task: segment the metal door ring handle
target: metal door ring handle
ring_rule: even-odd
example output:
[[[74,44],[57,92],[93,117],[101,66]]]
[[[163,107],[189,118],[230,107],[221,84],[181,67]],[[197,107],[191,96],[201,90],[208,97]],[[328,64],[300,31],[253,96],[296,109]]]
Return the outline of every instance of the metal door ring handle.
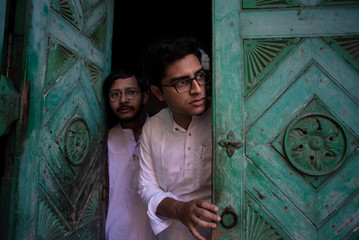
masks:
[[[226,207],[220,216],[221,218],[220,224],[221,223],[223,227],[228,229],[232,228],[236,225],[238,221],[238,217],[236,213],[235,213],[233,209],[230,205]],[[233,222],[229,224],[224,222],[224,220],[227,215],[228,215],[232,216],[233,220]]]

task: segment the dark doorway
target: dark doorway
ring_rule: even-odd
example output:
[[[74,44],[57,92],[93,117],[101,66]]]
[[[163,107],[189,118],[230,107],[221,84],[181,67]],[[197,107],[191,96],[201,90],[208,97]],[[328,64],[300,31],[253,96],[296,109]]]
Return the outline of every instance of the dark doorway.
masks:
[[[212,53],[212,21],[211,10],[212,8],[210,0],[204,0],[160,1],[115,1],[113,39],[112,46],[112,68],[113,70],[120,66],[128,66],[140,68],[141,60],[145,51],[150,44],[157,39],[165,36],[175,34],[190,35],[196,38],[200,43],[203,50],[211,57]],[[146,107],[146,111],[151,115],[156,113],[165,106],[163,102],[159,102],[154,96],[150,94],[149,102]]]
[[[199,42],[208,55],[211,56],[211,31],[212,27],[211,22],[211,1],[207,0],[202,0],[162,1],[115,1],[114,18],[113,44],[112,59],[112,68],[125,64],[138,65],[142,56],[143,52],[149,44],[159,36],[175,33],[190,35],[194,36]]]

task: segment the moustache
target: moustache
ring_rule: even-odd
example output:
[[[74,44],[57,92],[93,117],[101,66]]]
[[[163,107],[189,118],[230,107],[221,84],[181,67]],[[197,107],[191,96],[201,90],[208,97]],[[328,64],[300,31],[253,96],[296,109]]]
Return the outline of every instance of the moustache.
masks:
[[[118,112],[122,111],[124,109],[128,109],[132,110],[136,109],[132,106],[128,105],[123,105],[119,106],[116,110]]]

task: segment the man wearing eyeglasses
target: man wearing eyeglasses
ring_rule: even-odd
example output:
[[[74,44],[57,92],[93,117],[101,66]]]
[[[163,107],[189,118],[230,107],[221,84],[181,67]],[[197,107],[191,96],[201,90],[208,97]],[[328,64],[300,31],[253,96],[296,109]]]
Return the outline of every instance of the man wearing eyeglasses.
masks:
[[[218,210],[217,206],[211,204],[211,172],[212,150],[211,115],[210,103],[207,94],[210,78],[209,72],[205,71],[200,61],[201,57],[199,46],[193,38],[176,38],[158,42],[150,48],[144,62],[144,67],[146,75],[150,81],[153,94],[161,101],[165,101],[168,107],[162,110],[154,116],[144,125],[141,146],[139,193],[148,206],[148,215],[155,234],[159,234],[160,239],[182,240],[197,239],[210,239],[210,230],[216,227],[216,222],[220,221],[220,217],[215,214]]]
[[[137,76],[131,71],[125,68],[121,68],[111,73],[105,80],[103,86],[103,93],[107,107],[108,117],[109,123],[111,128],[108,133],[108,159],[109,181],[109,199],[105,233],[107,240],[118,240],[122,239],[131,240],[148,240],[157,239],[152,230],[146,214],[146,208],[137,192],[139,163],[139,149],[142,127],[148,118],[144,112],[143,107],[148,99],[148,84],[145,78]]]

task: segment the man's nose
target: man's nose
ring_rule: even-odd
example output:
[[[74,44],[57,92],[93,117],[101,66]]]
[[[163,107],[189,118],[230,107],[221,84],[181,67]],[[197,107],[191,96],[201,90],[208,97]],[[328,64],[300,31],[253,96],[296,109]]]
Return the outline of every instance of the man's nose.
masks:
[[[119,99],[121,103],[127,102],[127,98],[125,94],[126,93],[121,93],[120,95],[120,99]]]
[[[190,89],[191,94],[195,94],[200,93],[202,89],[201,88],[201,87],[197,81],[198,80],[194,79],[192,80],[192,84],[191,91]]]

